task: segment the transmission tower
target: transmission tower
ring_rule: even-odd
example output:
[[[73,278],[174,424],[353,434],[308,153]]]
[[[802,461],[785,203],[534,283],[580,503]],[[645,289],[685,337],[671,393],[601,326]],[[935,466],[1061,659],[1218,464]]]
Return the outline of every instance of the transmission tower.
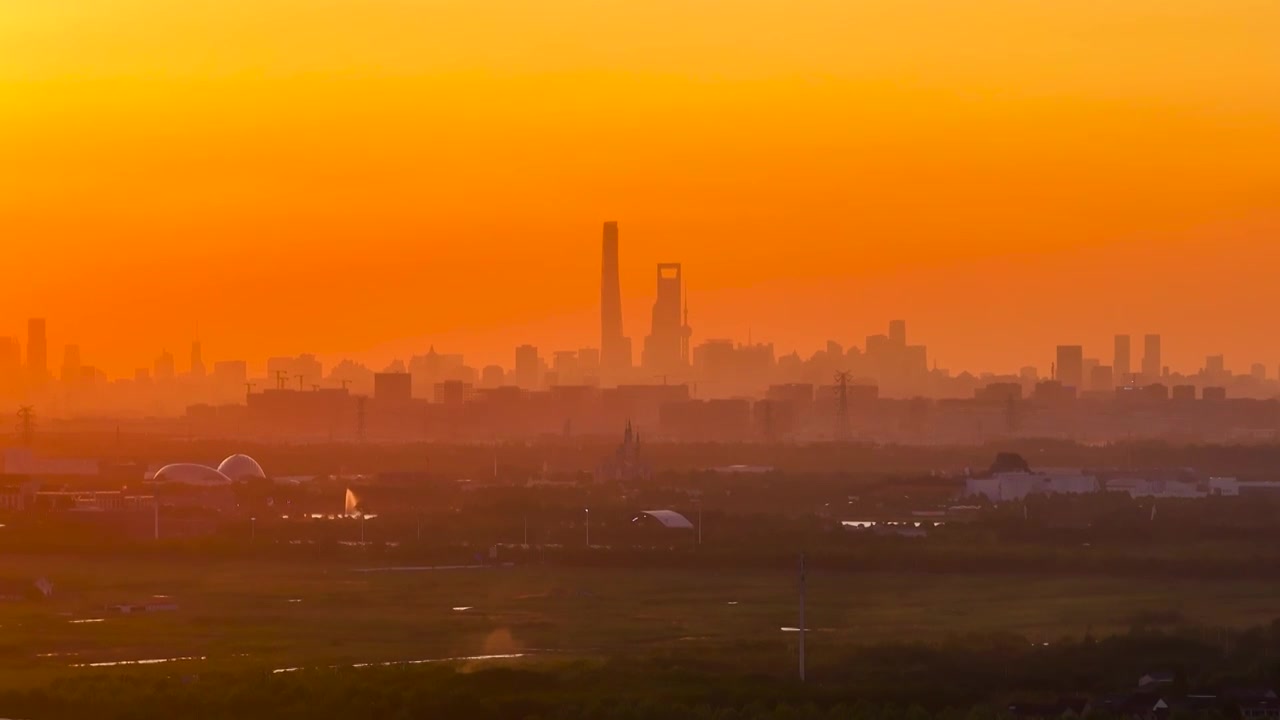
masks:
[[[850,433],[848,407],[848,386],[852,379],[852,375],[847,371],[840,371],[835,374],[836,424],[836,439],[841,442],[849,441]]]
[[[19,420],[18,429],[21,441],[24,447],[29,448],[32,446],[35,428],[35,414],[33,405],[20,406],[18,413]]]

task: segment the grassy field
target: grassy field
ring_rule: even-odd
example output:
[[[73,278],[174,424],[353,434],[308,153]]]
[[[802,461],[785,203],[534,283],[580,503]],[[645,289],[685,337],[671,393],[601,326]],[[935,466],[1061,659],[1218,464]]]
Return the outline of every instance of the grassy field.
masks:
[[[796,583],[793,575],[760,571],[610,570],[535,566],[419,572],[358,572],[361,563],[160,561],[92,562],[69,558],[9,556],[0,565],[4,578],[49,577],[56,589],[52,600],[0,604],[0,687],[14,687],[69,674],[104,672],[104,668],[71,666],[127,660],[192,657],[201,659],[163,665],[167,672],[195,673],[215,669],[271,669],[522,653],[530,658],[648,653],[755,653],[784,666],[796,634],[780,630],[796,624]],[[896,640],[932,640],[969,632],[1014,632],[1037,642],[1126,630],[1136,615],[1157,613],[1194,623],[1240,626],[1270,622],[1280,611],[1274,603],[1280,581],[1196,581],[918,574],[809,574],[808,611],[812,654],[839,645]],[[107,604],[145,600],[163,594],[179,605],[176,611],[124,616],[103,611]]]

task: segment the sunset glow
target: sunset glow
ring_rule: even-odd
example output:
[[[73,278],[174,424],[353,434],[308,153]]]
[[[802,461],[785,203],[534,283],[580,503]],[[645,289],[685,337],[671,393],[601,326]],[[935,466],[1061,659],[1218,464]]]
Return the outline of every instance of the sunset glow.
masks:
[[[51,348],[75,342],[112,376],[146,366],[163,347],[180,351],[198,334],[210,356],[251,360],[306,350],[380,365],[433,344],[508,365],[516,344],[577,348],[598,342],[599,227],[607,219],[620,223],[623,304],[629,333],[647,328],[655,262],[684,263],[695,338],[752,336],[807,353],[829,338],[855,344],[893,317],[907,317],[942,367],[1011,370],[1030,354],[1048,367],[1055,343],[1106,345],[1114,332],[1163,332],[1170,364],[1191,366],[1211,351],[1277,368],[1280,345],[1274,326],[1280,207],[1280,3],[1245,0],[1078,0],[1067,2],[916,0],[575,0],[519,1],[403,0],[11,0],[0,6],[0,230],[6,263],[0,290],[0,335],[20,336],[27,316],[49,317]]]

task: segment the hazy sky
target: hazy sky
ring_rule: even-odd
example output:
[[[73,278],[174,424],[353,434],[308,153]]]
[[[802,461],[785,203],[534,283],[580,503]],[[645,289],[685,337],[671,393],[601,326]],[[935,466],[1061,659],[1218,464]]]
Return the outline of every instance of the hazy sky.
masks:
[[[547,351],[596,344],[600,222],[615,218],[621,226],[627,330],[638,348],[647,327],[654,262],[685,262],[695,338],[754,335],[807,353],[831,336],[849,345],[900,315],[945,367],[1010,369],[1025,361],[1047,368],[1056,343],[1081,342],[1106,360],[1113,331],[1163,331],[1169,360],[1193,370],[1207,351],[1225,351],[1236,370],[1255,359],[1280,365],[1280,41],[1280,2],[1259,0],[41,0],[0,2],[0,334],[21,335],[28,314],[48,316],[52,343],[80,342],[87,360],[118,374],[146,364],[165,346],[182,356],[197,324],[210,360],[309,350],[383,360],[430,343],[510,365],[513,345],[535,341]]]

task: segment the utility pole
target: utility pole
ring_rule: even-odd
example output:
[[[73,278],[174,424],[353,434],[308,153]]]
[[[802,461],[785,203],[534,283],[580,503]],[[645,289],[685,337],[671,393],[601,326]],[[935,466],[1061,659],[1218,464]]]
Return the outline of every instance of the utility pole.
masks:
[[[254,387],[255,387],[255,383],[249,382],[245,382],[246,392],[246,404],[248,403],[248,399],[251,394]]]
[[[801,683],[805,682],[806,676],[806,637],[807,632],[805,615],[806,605],[806,586],[805,555],[801,552],[799,560],[799,597],[800,601],[799,620],[799,676]]]
[[[589,508],[584,508],[585,516],[585,523],[586,545],[589,550],[590,546],[590,535]]]
[[[300,392],[304,390],[303,381],[304,383],[305,376],[299,373],[296,377],[298,381],[299,389]]]
[[[288,375],[288,371],[277,370],[275,374],[276,375],[277,387],[278,390],[284,390]]]

